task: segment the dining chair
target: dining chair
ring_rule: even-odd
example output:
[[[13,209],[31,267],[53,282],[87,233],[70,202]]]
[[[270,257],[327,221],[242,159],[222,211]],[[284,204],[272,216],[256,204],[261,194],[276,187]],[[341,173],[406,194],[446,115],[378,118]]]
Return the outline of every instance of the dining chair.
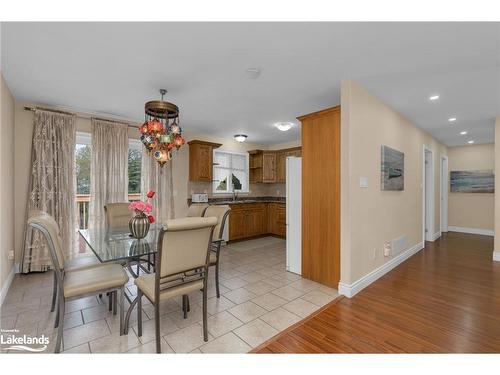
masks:
[[[146,297],[154,307],[156,343],[157,353],[161,353],[160,320],[160,302],[169,299],[186,295],[191,292],[201,290],[203,294],[203,327],[204,341],[208,341],[207,318],[207,278],[209,263],[209,252],[214,228],[217,224],[217,217],[191,217],[168,220],[159,234],[158,243],[158,263],[154,274],[141,275],[135,281],[137,288],[137,300],[138,324],[137,336],[142,337],[142,295]],[[134,307],[135,303],[130,305],[129,312]]]
[[[119,291],[120,297],[120,335],[123,334],[124,300],[124,287],[128,280],[128,276],[121,266],[117,264],[104,264],[88,268],[66,272],[65,267],[66,264],[60,235],[58,226],[54,219],[46,213],[40,212],[29,217],[28,222],[29,226],[40,231],[44,237],[49,248],[57,280],[58,306],[56,318],[58,330],[55,348],[55,353],[59,353],[61,349],[61,345],[64,326],[65,306],[66,301],[91,295],[108,292],[116,296]]]
[[[109,203],[104,206],[106,227],[113,229],[128,228],[130,219],[133,217],[133,212],[129,208],[129,202],[119,202],[117,203]]]
[[[210,206],[206,203],[192,203],[188,208],[187,217],[203,217],[205,210]]]
[[[206,217],[216,217],[218,221],[216,226],[214,230],[214,233],[211,245],[210,258],[210,266],[215,266],[215,276],[216,290],[217,298],[220,298],[219,279],[219,264],[221,245],[224,240],[223,237],[225,227],[227,219],[230,213],[231,209],[229,205],[211,205],[205,210],[204,215]]]
[[[90,268],[101,264],[97,258],[93,255],[86,255],[64,261],[66,262],[65,273]],[[57,279],[55,271],[54,273],[52,298],[50,311],[54,312],[56,304],[57,296]],[[61,236],[58,225],[53,216],[47,215],[47,220],[49,220],[54,228],[57,228],[57,236]],[[31,210],[28,215],[29,217],[37,215],[45,214],[45,212],[40,210]],[[112,301],[112,297],[110,296],[109,304],[111,309]]]

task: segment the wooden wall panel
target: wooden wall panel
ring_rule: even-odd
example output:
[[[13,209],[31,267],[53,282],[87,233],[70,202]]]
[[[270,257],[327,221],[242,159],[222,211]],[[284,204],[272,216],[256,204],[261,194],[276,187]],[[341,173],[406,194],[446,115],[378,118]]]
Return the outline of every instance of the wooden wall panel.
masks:
[[[302,123],[302,270],[302,276],[337,289],[340,276],[340,107],[335,107],[298,118]]]

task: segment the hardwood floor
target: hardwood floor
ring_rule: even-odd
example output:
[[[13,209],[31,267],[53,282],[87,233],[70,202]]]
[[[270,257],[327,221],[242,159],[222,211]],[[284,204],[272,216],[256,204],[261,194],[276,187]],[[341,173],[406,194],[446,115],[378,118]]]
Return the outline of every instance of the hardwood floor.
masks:
[[[341,297],[318,314],[282,333],[253,351],[259,353],[439,353],[458,352],[463,353],[500,352],[500,262],[492,262],[493,237],[473,235],[449,232],[433,243],[426,243],[426,248],[368,287],[351,299]]]

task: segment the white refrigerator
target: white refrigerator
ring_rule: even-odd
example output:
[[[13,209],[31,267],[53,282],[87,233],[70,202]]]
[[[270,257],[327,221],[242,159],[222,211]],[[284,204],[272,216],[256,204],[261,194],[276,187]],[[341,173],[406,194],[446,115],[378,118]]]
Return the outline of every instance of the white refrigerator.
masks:
[[[286,162],[286,270],[301,275],[301,196],[302,178],[301,167],[302,158],[298,157],[287,157]]]

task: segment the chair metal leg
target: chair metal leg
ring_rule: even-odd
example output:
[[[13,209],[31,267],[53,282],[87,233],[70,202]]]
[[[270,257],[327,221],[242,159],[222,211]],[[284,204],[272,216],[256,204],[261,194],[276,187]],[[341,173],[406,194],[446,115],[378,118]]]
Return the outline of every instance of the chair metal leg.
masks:
[[[113,291],[115,292],[112,292],[113,298],[113,315],[117,315],[117,291]]]
[[[203,290],[203,329],[204,341],[206,342],[208,341],[208,337],[207,318],[207,290],[206,281]]]
[[[113,292],[109,292],[107,293],[108,295],[108,310],[111,311],[112,311],[113,305]]]
[[[51,312],[54,312],[56,304],[57,294],[57,278],[56,271],[54,271],[54,278],[53,289],[51,307]]]
[[[161,354],[161,343],[160,328],[160,324],[159,305],[159,301],[155,301],[155,329],[156,345],[156,349],[157,353]]]
[[[59,325],[60,306],[60,300],[57,300],[58,304],[57,308],[55,321],[54,328],[57,328]]]
[[[64,318],[65,312],[65,301],[64,297],[60,296],[59,301],[59,310],[58,308],[60,321],[59,320],[58,330],[55,348],[55,353],[60,353],[61,349],[61,345],[63,333]]]
[[[124,333],[124,329],[123,324],[124,326],[124,321],[125,295],[124,287],[123,285],[120,289],[119,293],[120,303],[120,335],[123,335]],[[115,301],[117,299],[115,294]]]
[[[187,317],[187,312],[188,306],[187,308],[188,300],[187,295],[183,295],[182,298],[182,302],[183,316],[185,320]]]
[[[139,338],[140,337],[142,336],[142,293],[140,289],[138,287],[137,294],[137,301],[138,323],[138,330],[137,334]]]
[[[216,292],[217,298],[220,298],[219,278],[219,261],[217,260],[215,267],[215,274]]]

